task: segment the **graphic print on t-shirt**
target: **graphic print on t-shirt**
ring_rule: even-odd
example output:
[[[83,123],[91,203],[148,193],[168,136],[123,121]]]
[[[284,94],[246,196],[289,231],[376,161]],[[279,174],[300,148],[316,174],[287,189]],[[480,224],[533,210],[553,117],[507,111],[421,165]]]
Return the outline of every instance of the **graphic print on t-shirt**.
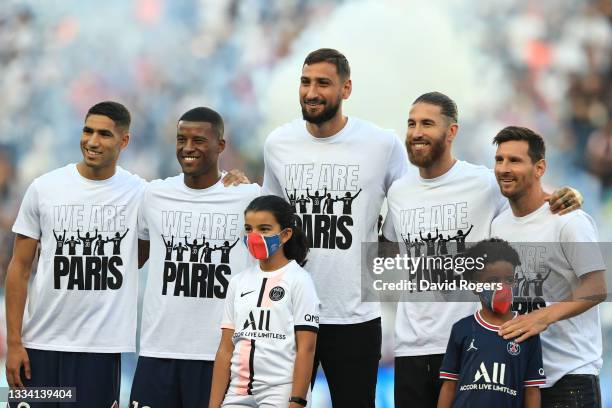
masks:
[[[197,213],[189,211],[162,211],[161,216],[162,239],[166,249],[163,272],[162,295],[190,297],[225,298],[231,272],[230,262],[231,252],[239,240],[238,214],[202,213]]]
[[[285,193],[297,216],[298,223],[305,233],[310,248],[340,249],[345,250],[351,247],[353,240],[353,228],[352,207],[354,202],[362,191],[359,187],[359,165],[345,164],[324,164],[317,165],[310,163],[306,164],[285,164]]]
[[[54,267],[54,289],[81,290],[116,290],[122,287],[123,280],[123,260],[121,256],[121,242],[129,231],[125,224],[126,220],[126,206],[104,205],[86,205],[73,204],[54,206],[53,230],[56,246],[53,263]],[[104,250],[105,243],[113,243],[112,254],[106,254]]]
[[[415,273],[409,276],[418,282],[422,280],[437,283],[456,281],[462,278],[455,274],[453,259],[461,255],[466,249],[466,240],[475,225],[468,223],[468,202],[453,202],[434,206],[403,209],[400,213],[400,231],[406,254],[410,257],[425,257],[432,258],[429,262],[420,264]],[[417,284],[417,290],[421,289],[421,285]]]
[[[515,285],[513,289],[514,301],[511,309],[522,315],[547,306],[544,298],[544,283],[550,276],[551,270],[547,263],[547,245],[528,244],[513,244],[514,249],[518,252],[521,263],[515,269]]]

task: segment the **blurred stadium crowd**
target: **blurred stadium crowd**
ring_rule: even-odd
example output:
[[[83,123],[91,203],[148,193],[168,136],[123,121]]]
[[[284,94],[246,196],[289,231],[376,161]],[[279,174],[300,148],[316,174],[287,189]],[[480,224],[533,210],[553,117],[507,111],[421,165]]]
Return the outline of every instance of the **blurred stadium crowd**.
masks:
[[[243,168],[254,181],[260,179],[263,172],[261,156],[261,122],[267,113],[258,96],[264,77],[289,55],[294,41],[307,26],[320,21],[348,0],[226,0],[161,0],[107,1],[103,18],[95,18],[100,11],[95,3],[70,0],[57,7],[43,7],[35,1],[3,0],[0,9],[0,282],[2,286],[12,247],[13,235],[10,230],[24,191],[34,177],[80,157],[78,139],[85,111],[98,100],[113,99],[125,103],[133,115],[130,146],[122,155],[123,166],[149,180],[175,174],[174,141],[176,119],[186,106],[208,105],[223,113],[231,143],[222,157],[225,168]],[[460,26],[480,31],[480,51],[500,64],[511,82],[502,108],[496,114],[496,121],[527,126],[545,135],[549,148],[548,160],[553,184],[575,186],[585,195],[587,210],[598,220],[602,241],[612,241],[612,40],[612,0],[518,0],[491,2],[484,0],[449,1]],[[467,160],[489,163],[488,158],[467,156]],[[119,29],[123,35],[118,39],[111,34]]]

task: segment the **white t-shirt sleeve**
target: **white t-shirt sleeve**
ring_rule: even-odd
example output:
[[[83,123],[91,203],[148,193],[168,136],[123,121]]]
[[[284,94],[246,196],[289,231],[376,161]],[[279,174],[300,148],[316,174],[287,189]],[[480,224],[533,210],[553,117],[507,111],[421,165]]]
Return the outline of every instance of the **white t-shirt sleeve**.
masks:
[[[572,268],[578,277],[590,272],[602,270],[606,269],[600,250],[598,242],[598,233],[593,219],[587,214],[579,210],[579,213],[567,215],[571,217],[565,225],[561,228],[560,237],[561,246],[566,257]]]
[[[263,154],[264,158],[264,167],[265,165],[263,183],[261,191],[261,195],[274,195],[285,198],[285,195],[280,182],[277,178],[272,169],[268,149],[269,151],[269,142],[267,141],[264,146],[264,150]]]
[[[303,278],[296,282],[292,291],[293,295],[292,304],[292,311],[294,319],[294,327],[296,331],[301,330],[318,331],[320,302],[316,293],[313,281],[308,275],[304,275]]]
[[[385,164],[387,167],[387,171],[385,177],[384,191],[387,192],[394,181],[405,175],[408,171],[408,158],[405,146],[400,141],[398,137],[393,132],[393,142],[388,160]]]
[[[38,240],[41,236],[41,231],[38,192],[34,181],[27,189],[23,199],[15,222],[12,228],[14,233],[23,235]],[[57,234],[63,234],[63,231],[58,231]]]
[[[144,193],[141,196],[141,201],[139,205],[138,212],[137,226],[138,234],[138,238],[141,240],[150,240],[148,225],[146,219],[145,212],[147,200],[146,198],[148,194],[148,190],[145,189]]]
[[[235,330],[235,321],[234,308],[236,288],[238,277],[234,277],[234,278],[230,280],[226,296],[224,303],[224,308],[223,317],[221,321],[221,329],[228,329]]]

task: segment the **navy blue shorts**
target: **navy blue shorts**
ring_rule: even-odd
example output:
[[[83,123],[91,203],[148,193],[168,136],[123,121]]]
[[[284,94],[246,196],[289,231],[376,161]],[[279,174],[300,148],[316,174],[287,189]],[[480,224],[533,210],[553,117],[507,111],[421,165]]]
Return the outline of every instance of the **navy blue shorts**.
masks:
[[[207,407],[209,401],[214,361],[171,359],[147,357],[139,356],[131,391],[129,408],[196,408]]]
[[[26,349],[29,357],[31,370],[31,380],[27,380],[22,367],[21,378],[25,387],[75,387],[77,403],[33,403],[21,404],[22,407],[37,408],[104,408],[119,407],[121,357],[120,353],[93,353],[52,351],[32,349]],[[11,403],[10,407],[16,407],[20,403]]]

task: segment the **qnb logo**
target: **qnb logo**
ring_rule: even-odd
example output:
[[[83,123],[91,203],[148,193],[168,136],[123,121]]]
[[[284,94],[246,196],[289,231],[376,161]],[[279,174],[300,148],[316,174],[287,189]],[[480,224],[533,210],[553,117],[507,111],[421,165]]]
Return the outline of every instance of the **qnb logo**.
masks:
[[[304,320],[307,322],[316,322],[318,325],[319,321],[319,316],[315,315],[307,314],[304,316]]]
[[[504,385],[506,364],[497,362],[493,363],[491,374],[487,369],[484,362],[481,362],[479,369],[476,371],[473,382],[477,382],[481,379],[483,379],[485,383],[489,383],[500,384]]]
[[[243,328],[243,330],[247,329],[254,330],[261,330],[270,331],[270,317],[271,315],[270,310],[260,310],[257,319],[254,314],[251,310],[248,317],[245,321]]]

